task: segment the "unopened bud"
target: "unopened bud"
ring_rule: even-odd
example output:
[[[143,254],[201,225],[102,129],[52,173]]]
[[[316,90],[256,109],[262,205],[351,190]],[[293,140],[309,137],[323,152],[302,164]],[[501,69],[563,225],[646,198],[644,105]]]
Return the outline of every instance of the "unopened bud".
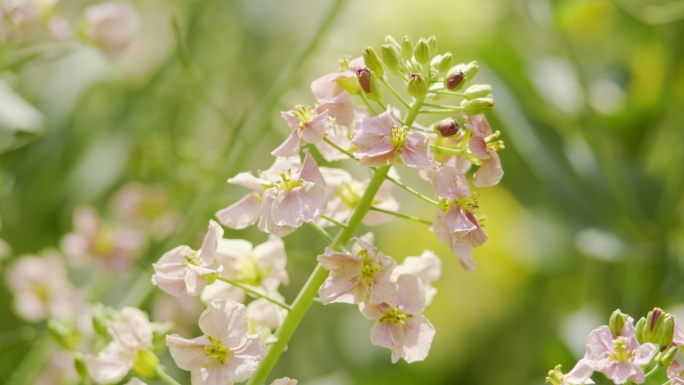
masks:
[[[609,327],[613,335],[620,336],[624,325],[628,321],[628,316],[620,311],[620,309],[616,309],[611,315],[609,322]]]
[[[642,344],[645,342],[644,339],[644,333],[646,326],[646,318],[643,317],[636,323],[635,328],[635,335],[639,343]]]
[[[159,360],[157,356],[153,353],[147,350],[136,350],[135,360],[131,369],[136,373],[144,377],[151,377],[155,375],[156,369],[159,364]]]
[[[422,64],[426,64],[430,63],[431,57],[430,49],[428,44],[426,40],[421,38],[415,46],[414,55],[416,62]]]
[[[479,70],[479,66],[477,62],[473,61],[463,66],[462,72],[466,75],[467,80],[472,80],[475,76]]]
[[[378,76],[384,76],[384,69],[381,62],[380,58],[377,54],[372,47],[367,47],[362,53],[365,65],[374,73]]]
[[[449,52],[447,52],[439,57],[439,60],[435,63],[433,65],[437,70],[439,72],[443,72],[447,71],[450,67],[453,59],[453,55]]]
[[[670,365],[675,358],[678,350],[678,346],[672,346],[667,350],[663,353],[658,361],[660,362],[662,366],[667,367]]]
[[[437,44],[437,40],[435,36],[430,36],[427,40],[428,45],[432,56],[435,56],[437,53],[437,48],[438,48]]]
[[[447,89],[453,91],[458,90],[466,83],[464,82],[466,75],[457,67],[452,67],[448,72],[445,78],[444,85]]]
[[[401,47],[400,43],[392,36],[391,35],[387,35],[385,38],[385,43],[390,45],[398,49],[402,48]]]
[[[643,341],[657,344],[661,347],[665,347],[671,344],[674,333],[675,322],[674,321],[674,317],[667,313],[662,312],[660,308],[656,308],[649,312],[645,320],[643,331]]]
[[[384,44],[381,48],[382,57],[383,61],[390,71],[397,73],[401,67],[400,60],[399,56],[396,50],[393,46],[389,44]]]
[[[375,75],[371,70],[366,67],[361,67],[357,69],[357,77],[362,89],[370,100],[380,100],[381,96],[380,85]]]
[[[425,82],[420,74],[412,74],[409,80],[408,85],[408,93],[415,98],[422,98],[426,95],[428,91],[428,87],[426,82]]]
[[[468,115],[478,115],[491,110],[494,108],[494,98],[477,98],[472,100],[464,100],[462,104],[464,108],[464,112]]]
[[[465,97],[468,99],[473,99],[487,96],[491,94],[492,90],[491,85],[485,84],[476,84],[478,85],[473,85],[469,87],[465,90]]]
[[[79,376],[84,380],[89,378],[88,368],[87,367],[86,359],[83,353],[76,351],[74,353],[73,351],[74,366]]]
[[[72,335],[71,331],[64,325],[58,321],[54,319],[48,319],[46,326],[51,335],[55,338],[62,348],[69,351],[74,350],[74,346],[71,339]]]
[[[435,130],[443,137],[450,137],[455,135],[459,132],[460,126],[457,122],[450,118],[446,118],[440,122],[435,126]]]
[[[401,53],[404,59],[409,60],[413,57],[414,51],[414,46],[412,41],[409,36],[405,36],[402,38],[401,47]]]

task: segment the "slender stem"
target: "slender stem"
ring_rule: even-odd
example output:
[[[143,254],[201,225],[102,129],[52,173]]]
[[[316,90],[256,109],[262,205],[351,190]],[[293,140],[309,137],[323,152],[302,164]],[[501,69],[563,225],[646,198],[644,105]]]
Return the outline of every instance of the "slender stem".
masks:
[[[454,154],[462,154],[464,153],[464,149],[458,149],[443,147],[442,146],[430,145],[431,149],[435,150],[439,152],[442,152]]]
[[[456,106],[446,105],[436,104],[428,103],[424,103],[424,106],[429,107],[439,108],[444,109],[449,109],[456,108]]]
[[[162,380],[166,383],[170,385],[182,385],[172,377],[164,370],[162,366],[158,365],[156,368],[156,373],[159,377]]]
[[[248,286],[227,278],[218,275],[217,280],[219,280],[228,283],[245,291],[257,297],[265,299],[270,302],[275,304],[287,310],[291,310],[291,306],[274,299]]]
[[[410,106],[408,102],[399,94],[397,92],[384,78],[379,79],[390,91],[405,107],[410,108]]]
[[[432,225],[432,222],[423,219],[415,216],[412,216],[399,213],[392,211],[386,210],[373,206],[370,209],[370,210],[390,215],[400,218],[423,224]]]
[[[377,113],[368,100],[363,91],[359,92],[358,93],[358,94],[361,98],[371,114],[373,115],[377,115]]]
[[[344,224],[326,215],[320,215],[321,218],[336,225],[337,226],[342,228],[346,228],[347,226]]]
[[[449,114],[455,112],[459,112],[463,110],[463,108],[461,107],[453,107],[449,109],[444,109],[440,110],[436,109],[426,109],[418,111],[421,113],[436,114]]]
[[[438,202],[422,194],[416,190],[400,182],[389,176],[385,178],[392,183],[412,194],[417,197],[435,206],[439,206]]]
[[[375,101],[378,105],[380,109],[380,111],[384,111],[386,110],[386,106],[385,106],[378,100],[376,101]]]
[[[357,160],[352,153],[343,149],[333,142],[329,140],[327,136],[325,138],[324,136],[324,141],[331,146],[342,153],[354,160]]]
[[[463,93],[453,91],[443,90],[433,90],[430,92],[434,92],[440,94],[456,96],[465,97],[465,94]]]
[[[333,238],[322,228],[317,224],[313,222],[310,222],[309,225],[315,230],[329,243],[333,241]]]
[[[660,368],[661,366],[660,364],[656,364],[649,372],[645,374],[645,377],[648,377],[653,374],[656,370]]]

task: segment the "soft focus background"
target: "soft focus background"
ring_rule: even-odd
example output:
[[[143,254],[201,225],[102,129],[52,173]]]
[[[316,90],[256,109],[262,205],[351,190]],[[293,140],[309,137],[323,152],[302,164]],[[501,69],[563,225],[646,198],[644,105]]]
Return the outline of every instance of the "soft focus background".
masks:
[[[115,200],[123,188],[136,181],[152,196],[143,208],[146,226],[156,226],[130,269],[120,273],[71,268],[68,275],[88,299],[116,307],[138,305],[156,320],[174,319],[183,337],[199,336],[196,320],[203,307],[196,298],[180,302],[150,284],[151,264],[172,247],[183,244],[198,247],[212,213],[244,196],[245,190],[224,181],[239,172],[270,167],[270,153],[290,132],[278,113],[297,104],[314,104],[309,82],[336,69],[342,55],[358,56],[365,46],[381,47],[385,35],[438,38],[440,51],[452,51],[456,62],[478,61],[482,68],[476,81],[493,85],[497,108],[487,116],[507,146],[500,154],[505,172],[501,185],[479,189],[489,242],[475,251],[477,270],[467,274],[424,225],[396,220],[375,229],[378,248],[399,260],[430,248],[443,258],[442,278],[433,285],[440,291],[426,313],[438,332],[425,362],[390,364],[390,351],[370,345],[370,322],[351,305],[313,305],[271,377],[291,376],[306,385],[389,384],[542,384],[547,371],[560,362],[567,372],[584,352],[585,337],[618,307],[638,319],[656,305],[684,316],[684,169],[684,2],[680,0],[503,0],[398,2],[394,1],[199,1],[139,0],[132,3],[140,16],[140,29],[131,47],[115,59],[93,46],[76,44],[30,50],[32,42],[0,46],[0,239],[0,384],[69,384],[70,368],[46,333],[44,322],[28,323],[14,314],[12,295],[4,283],[5,273],[19,256],[59,247],[62,236],[72,231],[74,209],[85,204],[95,208],[107,223],[120,223],[125,214]],[[289,303],[304,283],[326,242],[307,226],[285,238],[291,284],[281,291]],[[433,209],[395,187],[403,212],[431,219]],[[75,21],[89,1],[64,0],[56,6]],[[268,236],[252,228],[226,232],[226,238],[243,237],[260,244]],[[431,188],[406,167],[398,167],[404,181],[429,194]],[[170,370],[175,377],[189,384],[187,372]],[[167,353],[162,360],[174,368]],[[419,120],[428,125],[438,117]]]

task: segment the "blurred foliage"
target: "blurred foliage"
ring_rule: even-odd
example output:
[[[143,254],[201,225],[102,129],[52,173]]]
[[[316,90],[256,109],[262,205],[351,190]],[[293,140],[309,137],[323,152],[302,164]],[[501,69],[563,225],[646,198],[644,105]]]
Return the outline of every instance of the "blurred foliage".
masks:
[[[140,305],[149,312],[167,295],[149,286],[149,266],[166,250],[178,244],[197,245],[212,213],[240,197],[244,191],[223,183],[238,172],[270,166],[269,153],[289,131],[277,111],[314,102],[308,87],[313,79],[337,69],[337,60],[345,54],[358,54],[368,45],[379,47],[385,35],[437,36],[441,50],[451,50],[456,61],[478,60],[482,67],[480,81],[493,84],[497,107],[488,117],[508,146],[500,153],[506,174],[500,187],[480,190],[490,243],[475,251],[478,268],[473,274],[462,271],[453,255],[419,224],[393,222],[375,229],[379,249],[399,260],[432,248],[444,261],[443,276],[435,285],[440,292],[426,312],[438,333],[426,362],[391,365],[387,350],[370,345],[370,324],[352,306],[313,306],[273,374],[298,378],[301,384],[541,384],[547,371],[560,362],[567,372],[583,353],[586,336],[619,308],[637,318],[654,306],[683,311],[684,216],[684,20],[684,1],[620,0],[507,0],[395,2],[231,1],[136,1],[143,23],[139,39],[125,57],[110,63],[91,47],[79,47],[62,55],[5,67],[0,75],[0,237],[11,245],[13,256],[1,262],[4,270],[17,256],[59,246],[60,237],[71,230],[73,209],[85,203],[95,207],[106,217],[111,196],[128,181],[164,186],[181,218],[179,230],[165,241],[153,242],[138,263],[139,274],[101,280],[112,287],[99,298],[110,306]],[[12,313],[11,295],[3,285],[0,290],[0,383],[6,383],[17,372],[41,369],[52,346],[44,339],[44,325],[27,326]],[[291,283],[282,293],[291,301],[310,273],[325,242],[307,227],[286,238]],[[404,213],[430,218],[432,210],[398,190]],[[226,232],[226,236],[261,241],[267,236],[253,229]],[[416,176],[399,169],[405,181],[430,191]],[[329,16],[330,31],[318,31]],[[89,281],[75,270],[74,282]],[[186,372],[173,374],[189,383]]]

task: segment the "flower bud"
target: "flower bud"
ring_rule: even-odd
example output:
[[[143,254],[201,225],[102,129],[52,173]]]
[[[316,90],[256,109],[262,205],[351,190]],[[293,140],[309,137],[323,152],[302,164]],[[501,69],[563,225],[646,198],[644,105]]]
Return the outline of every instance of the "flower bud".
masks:
[[[380,100],[381,96],[380,89],[380,85],[377,79],[372,71],[366,67],[361,67],[357,69],[357,76],[360,85],[362,89],[370,100]]]
[[[465,83],[464,81],[466,76],[457,66],[451,68],[448,72],[445,78],[444,85],[447,89],[452,91],[459,90]]]
[[[491,94],[492,90],[491,85],[485,84],[476,84],[478,85],[473,85],[469,87],[465,90],[465,97],[468,99],[473,99],[478,98],[485,97]]]
[[[381,62],[379,57],[372,47],[367,47],[362,53],[365,65],[373,72],[378,76],[384,76],[384,69]]]
[[[437,53],[437,48],[438,48],[437,44],[437,40],[435,36],[430,36],[427,40],[428,45],[432,56],[435,56]]]
[[[423,80],[421,74],[412,74],[409,80],[408,85],[408,93],[415,98],[420,98],[424,97],[427,93],[428,89],[427,83]]]
[[[72,341],[72,334],[70,330],[64,325],[58,321],[54,319],[49,319],[46,324],[46,326],[51,335],[55,338],[61,347],[69,351],[74,350],[74,345]]]
[[[646,319],[643,317],[636,323],[635,328],[635,335],[639,343],[642,344],[644,343],[644,334],[646,322]]]
[[[616,309],[611,315],[609,322],[609,327],[613,335],[620,336],[624,325],[628,319],[628,315],[621,312],[620,309]]]
[[[401,68],[401,64],[399,56],[396,50],[393,46],[389,44],[384,44],[381,48],[382,57],[383,61],[390,71],[398,73],[400,68]]]
[[[414,46],[412,41],[409,36],[405,36],[402,38],[401,47],[401,53],[404,59],[409,60],[413,57],[414,51]]]
[[[439,57],[439,60],[434,63],[433,65],[437,70],[439,72],[444,72],[448,70],[450,68],[453,57],[453,55],[449,52],[447,52]]]
[[[435,125],[435,130],[443,137],[450,137],[455,135],[459,132],[460,126],[457,122],[450,118],[447,118]]]
[[[467,80],[472,80],[475,76],[479,70],[479,66],[477,62],[473,61],[463,66],[462,72],[466,75]]]
[[[464,108],[464,112],[468,115],[478,115],[491,110],[494,108],[494,98],[478,98],[471,100],[465,100],[461,103]]]
[[[385,38],[385,43],[390,45],[398,49],[402,48],[401,47],[401,44],[394,39],[394,37],[390,35],[387,35]]]
[[[662,348],[671,344],[674,333],[674,317],[667,313],[662,312],[660,308],[656,308],[649,312],[645,320],[643,330],[643,334],[642,338],[644,342],[649,342],[657,344]]]
[[[99,303],[93,307],[92,312],[92,318],[93,326],[95,330],[100,336],[109,337],[108,328],[109,322],[117,318],[117,313],[114,309],[105,306]]]
[[[145,350],[136,350],[135,360],[133,364],[132,370],[139,375],[146,377],[151,377],[155,374],[157,366],[159,365],[159,360],[157,356],[153,353],[149,351]]]
[[[83,379],[88,379],[89,375],[85,356],[81,352],[75,351],[74,353],[73,351],[74,366],[79,376]]]
[[[414,54],[415,60],[420,64],[428,64],[431,59],[431,55],[429,46],[426,40],[421,38],[418,42],[415,47]]]

